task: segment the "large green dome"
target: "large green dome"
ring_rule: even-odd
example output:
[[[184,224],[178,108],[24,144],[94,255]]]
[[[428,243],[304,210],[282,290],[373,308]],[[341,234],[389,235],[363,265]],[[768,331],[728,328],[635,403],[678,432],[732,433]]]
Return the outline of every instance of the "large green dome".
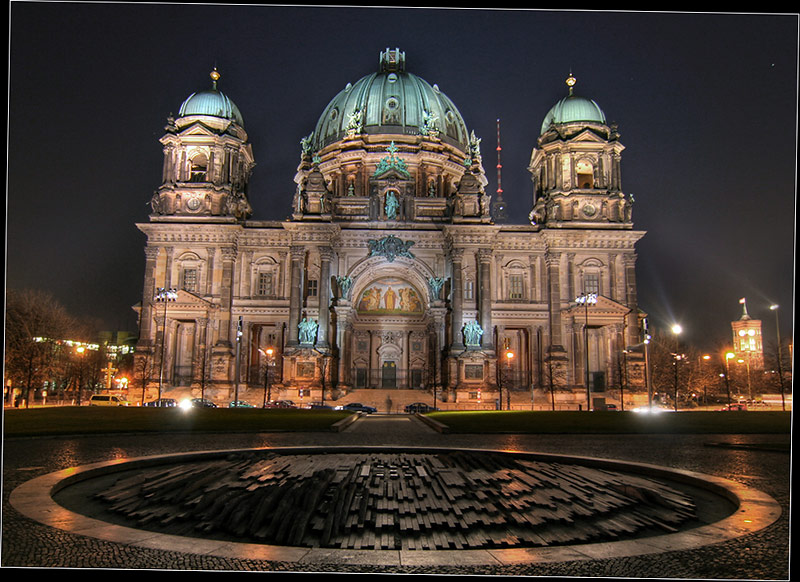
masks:
[[[572,88],[575,83],[575,78],[571,76],[566,80],[570,88],[569,95],[558,101],[550,110],[545,117],[542,124],[540,134],[544,134],[552,125],[580,122],[586,122],[606,124],[606,118],[604,113],[597,103],[591,99],[578,96],[573,94]]]
[[[312,139],[312,147],[316,152],[331,143],[342,139],[348,134],[373,134],[436,135],[441,139],[466,151],[469,144],[469,136],[463,118],[454,104],[438,87],[405,70],[405,53],[389,49],[381,53],[379,71],[368,75],[352,84],[348,84],[325,108],[316,126]]]
[[[242,116],[237,106],[225,95],[217,89],[217,82],[219,75],[215,69],[211,74],[213,84],[211,89],[193,93],[183,103],[180,108],[179,113],[180,117],[195,115],[204,115],[223,118],[236,122],[240,126],[244,126]]]

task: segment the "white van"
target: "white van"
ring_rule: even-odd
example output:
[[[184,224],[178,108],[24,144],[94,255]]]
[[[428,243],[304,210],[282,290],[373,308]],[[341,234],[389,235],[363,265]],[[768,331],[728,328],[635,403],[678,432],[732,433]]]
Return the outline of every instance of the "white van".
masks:
[[[96,394],[91,396],[89,404],[91,406],[129,406],[130,402],[126,401],[121,397],[116,395],[102,394]]]

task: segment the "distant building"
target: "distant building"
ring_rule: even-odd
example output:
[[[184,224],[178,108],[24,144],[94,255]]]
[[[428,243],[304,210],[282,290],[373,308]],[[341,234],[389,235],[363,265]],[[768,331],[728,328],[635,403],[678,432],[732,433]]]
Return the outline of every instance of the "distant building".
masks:
[[[455,104],[437,87],[407,71],[404,52],[389,49],[381,53],[377,70],[348,85],[331,100],[308,135],[301,139],[294,191],[284,201],[292,216],[283,222],[251,219],[248,182],[256,163],[240,110],[218,87],[219,75],[214,71],[211,88],[190,95],[164,129],[162,182],[153,195],[149,222],[136,225],[148,237],[137,358],[150,360],[150,386],[200,388],[227,399],[232,390],[263,387],[269,357],[274,398],[296,398],[301,394],[317,399],[364,388],[436,389],[439,398],[460,402],[497,397],[499,382],[528,390],[554,384],[584,402],[587,360],[591,390],[599,394],[621,382],[623,349],[640,341],[634,246],[645,232],[634,230],[631,218],[632,197],[623,193],[620,173],[622,148],[616,128],[593,100],[575,95],[571,75],[567,94],[544,114],[540,135],[531,137],[532,210],[527,224],[495,224],[478,138],[470,131]],[[643,384],[642,360],[626,359],[630,381]],[[576,304],[580,294],[597,295],[596,305]],[[156,300],[159,289],[175,289],[167,301]]]
[[[743,297],[740,301],[742,305],[742,315],[738,320],[731,322],[733,338],[733,351],[737,360],[747,364],[751,369],[758,370],[764,370],[764,360],[762,330],[761,320],[752,319],[747,312],[746,301]]]

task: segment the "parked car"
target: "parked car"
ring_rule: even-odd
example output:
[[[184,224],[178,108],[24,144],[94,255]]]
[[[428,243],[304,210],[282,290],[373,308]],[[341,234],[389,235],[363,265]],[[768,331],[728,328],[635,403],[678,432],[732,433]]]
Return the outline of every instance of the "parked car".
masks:
[[[149,407],[177,407],[178,405],[177,400],[170,398],[163,398],[148,402],[143,405]]]
[[[345,404],[341,406],[337,406],[336,409],[352,411],[357,412],[362,412],[368,414],[377,412],[377,408],[359,403],[354,402],[354,403]]]
[[[254,408],[254,405],[251,404],[246,401],[242,400],[237,400],[239,401],[233,401],[229,403],[229,408]]]
[[[333,408],[332,406],[325,404],[321,402],[310,402],[306,407],[306,408],[311,409],[328,409],[332,410]]]
[[[405,412],[410,414],[417,413],[424,413],[438,410],[438,409],[426,403],[421,402],[417,402],[405,406]]]
[[[119,396],[107,394],[95,394],[91,396],[89,403],[90,406],[130,406],[131,403]]]
[[[194,398],[190,400],[191,407],[200,408],[217,408],[218,406],[213,402],[207,399],[203,398]]]
[[[276,401],[271,401],[267,402],[264,408],[298,408],[291,400],[278,400]]]
[[[730,403],[732,404],[727,404],[723,407],[718,410],[722,411],[747,411],[747,403]]]

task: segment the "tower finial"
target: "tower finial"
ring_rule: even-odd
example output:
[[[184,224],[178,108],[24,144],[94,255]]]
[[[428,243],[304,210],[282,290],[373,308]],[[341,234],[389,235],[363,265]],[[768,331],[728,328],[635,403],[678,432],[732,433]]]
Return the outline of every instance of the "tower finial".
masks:
[[[568,85],[569,89],[569,94],[572,95],[573,93],[573,88],[574,86],[577,82],[576,78],[574,77],[571,71],[567,79],[566,80],[566,84]]]
[[[746,302],[746,298],[742,297],[739,301],[741,305],[742,303],[743,309],[743,313],[741,318],[739,319],[743,320],[750,319],[750,317],[747,311]]]
[[[216,65],[213,70],[210,74],[210,76],[212,80],[212,86],[213,90],[217,90],[217,82],[220,77],[220,75],[217,70]]]

